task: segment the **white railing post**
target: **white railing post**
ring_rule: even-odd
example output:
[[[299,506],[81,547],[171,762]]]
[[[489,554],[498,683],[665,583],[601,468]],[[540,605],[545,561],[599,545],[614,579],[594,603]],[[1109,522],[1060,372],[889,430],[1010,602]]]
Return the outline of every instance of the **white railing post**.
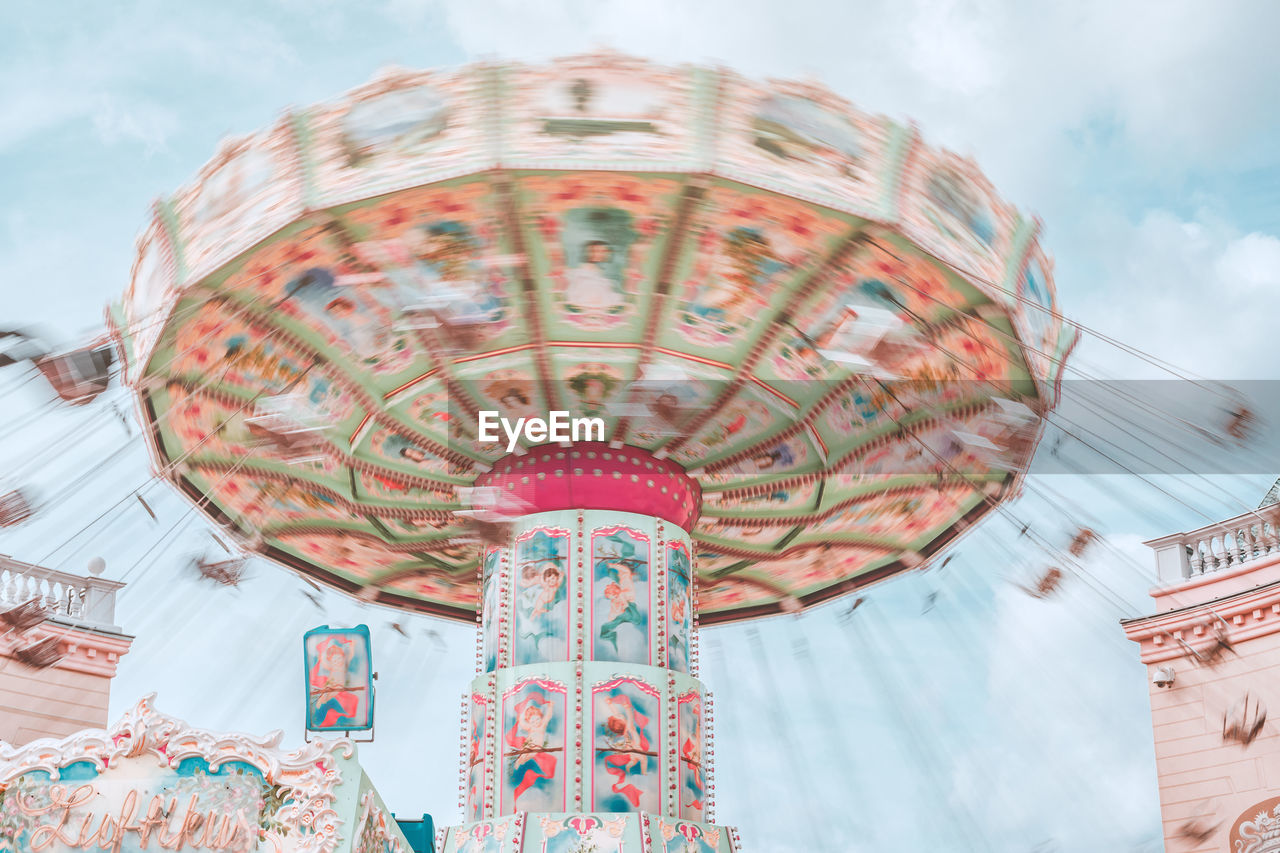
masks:
[[[90,624],[118,628],[115,623],[115,593],[123,584],[97,577],[92,577],[87,580],[81,605],[80,620]]]
[[[1177,582],[1191,576],[1193,572],[1193,564],[1199,560],[1198,553],[1191,551],[1183,541],[1176,537],[1166,537],[1156,543],[1152,542],[1146,543],[1155,549],[1158,579],[1163,583]]]

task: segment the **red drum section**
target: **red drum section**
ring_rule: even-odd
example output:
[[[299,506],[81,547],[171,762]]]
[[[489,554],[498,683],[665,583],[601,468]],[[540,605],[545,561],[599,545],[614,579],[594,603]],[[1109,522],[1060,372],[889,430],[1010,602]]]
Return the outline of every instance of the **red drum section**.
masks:
[[[603,443],[577,443],[571,448],[551,444],[532,448],[526,454],[508,456],[496,463],[491,471],[477,480],[477,487],[496,487],[503,496],[503,509],[515,515],[555,510],[585,508],[631,512],[654,516],[691,531],[700,513],[701,493],[699,486],[679,465],[640,449],[629,447],[613,448]]]

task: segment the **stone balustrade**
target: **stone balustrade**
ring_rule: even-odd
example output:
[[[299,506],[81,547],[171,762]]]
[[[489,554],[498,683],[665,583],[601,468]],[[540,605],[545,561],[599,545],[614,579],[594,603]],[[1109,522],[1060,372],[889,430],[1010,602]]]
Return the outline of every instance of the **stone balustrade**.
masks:
[[[1280,552],[1280,512],[1272,505],[1187,532],[1176,533],[1143,543],[1155,551],[1158,576],[1162,583],[1174,583],[1208,573],[1230,568]]]
[[[115,596],[122,583],[91,575],[85,576],[55,570],[19,561],[5,555],[0,555],[0,609],[5,609],[36,598],[52,618],[92,627],[119,630],[115,623]]]

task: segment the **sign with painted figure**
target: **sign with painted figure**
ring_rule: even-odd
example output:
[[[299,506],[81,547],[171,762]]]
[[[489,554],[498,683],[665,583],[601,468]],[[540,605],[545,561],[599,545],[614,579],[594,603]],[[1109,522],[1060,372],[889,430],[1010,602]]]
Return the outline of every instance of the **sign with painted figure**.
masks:
[[[304,634],[304,652],[307,699],[306,727],[311,732],[346,732],[371,730],[374,722],[373,676],[370,631],[364,624],[352,628],[332,629],[325,625]]]

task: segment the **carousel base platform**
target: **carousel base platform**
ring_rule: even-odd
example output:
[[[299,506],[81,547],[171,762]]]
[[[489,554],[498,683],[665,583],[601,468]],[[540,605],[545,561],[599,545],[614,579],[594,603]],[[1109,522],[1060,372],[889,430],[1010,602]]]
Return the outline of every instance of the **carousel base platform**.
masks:
[[[521,812],[497,818],[441,829],[437,849],[442,853],[741,853],[736,829],[700,822],[674,819],[647,813],[550,813]]]

